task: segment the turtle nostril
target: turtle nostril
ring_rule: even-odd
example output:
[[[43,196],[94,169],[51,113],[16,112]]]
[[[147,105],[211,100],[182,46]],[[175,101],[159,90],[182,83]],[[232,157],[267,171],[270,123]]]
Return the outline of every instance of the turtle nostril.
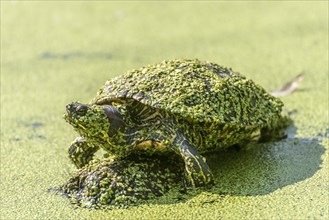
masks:
[[[71,114],[73,109],[74,109],[73,106],[73,104],[69,104],[67,105],[66,106],[66,110],[67,114]]]

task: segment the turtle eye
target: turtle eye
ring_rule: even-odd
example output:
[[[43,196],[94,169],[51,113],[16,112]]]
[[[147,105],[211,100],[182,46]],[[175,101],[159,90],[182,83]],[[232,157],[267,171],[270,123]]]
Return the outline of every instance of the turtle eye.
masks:
[[[87,105],[81,104],[77,106],[76,109],[77,114],[81,116],[84,116],[87,112],[89,108]]]

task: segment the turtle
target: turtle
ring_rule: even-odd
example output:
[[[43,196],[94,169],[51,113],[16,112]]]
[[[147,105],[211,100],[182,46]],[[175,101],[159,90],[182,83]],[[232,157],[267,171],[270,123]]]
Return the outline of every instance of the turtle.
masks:
[[[251,141],[266,140],[285,137],[283,129],[291,123],[291,119],[283,112],[283,102],[278,98],[273,96],[260,86],[238,72],[226,67],[211,62],[194,59],[173,59],[129,71],[122,75],[108,80],[98,91],[96,97],[86,104],[75,101],[66,106],[65,120],[81,135],[75,139],[69,147],[69,157],[78,168],[85,166],[92,159],[95,152],[101,148],[106,151],[106,155],[119,160],[137,152],[147,155],[160,154],[177,154],[183,160],[186,186],[193,188],[214,185],[214,176],[205,159],[205,154],[215,152],[233,146],[242,146]]]

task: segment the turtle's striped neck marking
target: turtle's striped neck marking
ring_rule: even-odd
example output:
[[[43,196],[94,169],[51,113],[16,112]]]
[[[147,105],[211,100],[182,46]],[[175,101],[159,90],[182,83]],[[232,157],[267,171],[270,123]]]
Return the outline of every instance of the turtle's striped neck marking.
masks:
[[[163,111],[143,104],[137,101],[135,101],[130,104],[127,107],[131,120],[136,123],[143,127],[147,126],[151,126],[155,124],[160,124],[163,119],[168,117],[168,115]]]

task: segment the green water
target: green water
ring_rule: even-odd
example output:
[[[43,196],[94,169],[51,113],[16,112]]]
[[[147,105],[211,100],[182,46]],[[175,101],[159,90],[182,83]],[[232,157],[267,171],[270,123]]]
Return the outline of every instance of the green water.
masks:
[[[1,148],[0,215],[1,219],[176,219],[301,219],[308,218],[325,219],[329,217],[328,202],[329,198],[328,109],[328,1],[258,2],[122,2],[36,2],[1,1]],[[48,188],[62,184],[75,170],[67,157],[67,146],[76,136],[73,130],[62,118],[67,103],[77,100],[87,102],[95,95],[99,87],[108,79],[134,68],[172,58],[195,58],[212,61],[233,68],[270,90],[278,88],[286,81],[304,71],[305,77],[298,92],[282,99],[288,110],[297,110],[292,116],[295,123],[288,129],[289,139],[273,143],[259,144],[241,151],[231,150],[207,159],[215,175],[217,183],[213,189],[195,194],[184,201],[174,203],[162,200],[154,204],[114,210],[91,210],[72,207],[67,199],[47,192]]]

